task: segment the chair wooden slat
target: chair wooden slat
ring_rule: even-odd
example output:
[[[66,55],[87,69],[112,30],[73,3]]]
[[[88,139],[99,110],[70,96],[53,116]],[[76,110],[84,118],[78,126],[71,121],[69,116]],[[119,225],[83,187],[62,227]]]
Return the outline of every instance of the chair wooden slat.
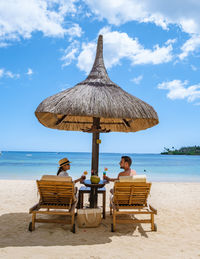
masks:
[[[61,215],[70,215],[71,217],[71,228],[74,233],[75,229],[74,219],[75,213],[75,205],[76,203],[74,182],[66,182],[61,179],[61,181],[59,181],[59,176],[55,181],[49,180],[39,180],[35,181],[37,182],[38,191],[40,195],[40,200],[38,204],[34,206],[30,209],[29,213],[32,213],[32,225],[31,227],[33,231],[35,228],[35,222],[45,223],[54,222],[63,223],[67,221],[61,221],[53,219],[36,219],[36,214]],[[48,209],[45,212],[44,209]]]
[[[151,223],[151,230],[155,230],[154,218],[154,214],[157,214],[157,210],[155,209],[150,205],[148,207],[147,202],[148,196],[150,192],[151,187],[151,183],[141,182],[115,182],[114,187],[113,197],[111,200],[111,205],[110,203],[111,210],[111,214],[113,214],[113,220],[112,229],[114,232],[116,224],[117,223]],[[134,215],[134,213],[138,215],[141,214],[150,214],[151,219],[147,220],[133,219],[129,220],[117,219],[117,215],[121,215],[126,214]]]

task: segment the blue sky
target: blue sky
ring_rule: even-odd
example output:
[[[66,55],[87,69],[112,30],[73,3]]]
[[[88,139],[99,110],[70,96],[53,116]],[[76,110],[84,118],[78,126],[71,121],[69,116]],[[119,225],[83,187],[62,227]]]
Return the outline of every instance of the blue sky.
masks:
[[[199,145],[200,119],[200,80],[199,76],[200,64],[200,4],[199,0],[189,1],[171,1],[145,0],[141,1],[129,0],[91,0],[79,1],[73,0],[0,0],[0,113],[1,117],[0,130],[0,150],[59,151],[80,151],[91,152],[92,134],[78,132],[60,131],[46,128],[37,121],[34,112],[41,101],[50,96],[71,87],[85,79],[93,64],[98,35],[103,33],[104,41],[104,60],[110,78],[126,91],[152,105],[158,114],[160,122],[157,126],[146,130],[134,133],[115,133],[101,134],[102,143],[100,147],[100,152],[143,153],[160,153],[164,147],[178,147],[193,145]]]

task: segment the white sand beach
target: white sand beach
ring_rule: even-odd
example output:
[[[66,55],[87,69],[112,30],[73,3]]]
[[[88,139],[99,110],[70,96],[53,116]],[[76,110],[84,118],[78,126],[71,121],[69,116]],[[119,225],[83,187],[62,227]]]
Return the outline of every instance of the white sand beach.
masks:
[[[32,233],[28,231],[28,225],[32,216],[28,214],[29,208],[37,202],[39,198],[36,187],[35,181],[7,180],[0,180],[0,191],[1,195],[0,212],[0,258],[97,258],[182,258],[189,259],[200,258],[200,183],[153,183],[149,200],[152,205],[158,210],[158,215],[154,217],[158,228],[157,232],[150,232],[150,224],[126,225],[117,225],[115,233],[110,232],[110,225],[111,219],[109,215],[109,191],[107,191],[107,218],[101,222],[100,227],[89,229],[76,228],[76,234],[71,233],[69,225],[51,224],[36,224],[36,229]],[[111,184],[106,186],[107,190],[111,189]]]

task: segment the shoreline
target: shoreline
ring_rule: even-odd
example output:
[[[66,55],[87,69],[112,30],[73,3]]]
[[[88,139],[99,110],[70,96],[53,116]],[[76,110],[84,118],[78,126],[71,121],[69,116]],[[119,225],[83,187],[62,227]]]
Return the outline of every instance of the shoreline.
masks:
[[[200,180],[186,181],[148,181],[148,177],[147,179],[147,182],[151,182],[152,184],[156,183],[154,184],[166,184],[164,183],[171,184],[200,184]],[[10,182],[14,181],[18,181],[18,182],[22,181],[33,182],[37,182],[35,181],[40,179],[41,178],[29,179],[8,179],[0,178],[0,182],[3,181],[9,181],[7,182],[11,181]],[[112,184],[112,182],[111,182],[107,184]],[[73,180],[76,179],[75,177]]]

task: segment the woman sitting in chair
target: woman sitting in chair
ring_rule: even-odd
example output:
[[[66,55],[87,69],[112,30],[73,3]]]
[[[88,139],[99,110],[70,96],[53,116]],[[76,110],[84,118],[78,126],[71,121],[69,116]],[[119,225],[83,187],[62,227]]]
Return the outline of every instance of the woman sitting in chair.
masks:
[[[68,177],[69,175],[67,171],[68,170],[70,170],[70,164],[71,162],[66,158],[62,158],[64,159],[59,160],[59,168],[57,172],[57,176],[64,176]],[[76,182],[80,182],[84,180],[85,178],[85,177],[83,174],[81,177],[73,181],[76,183]]]

